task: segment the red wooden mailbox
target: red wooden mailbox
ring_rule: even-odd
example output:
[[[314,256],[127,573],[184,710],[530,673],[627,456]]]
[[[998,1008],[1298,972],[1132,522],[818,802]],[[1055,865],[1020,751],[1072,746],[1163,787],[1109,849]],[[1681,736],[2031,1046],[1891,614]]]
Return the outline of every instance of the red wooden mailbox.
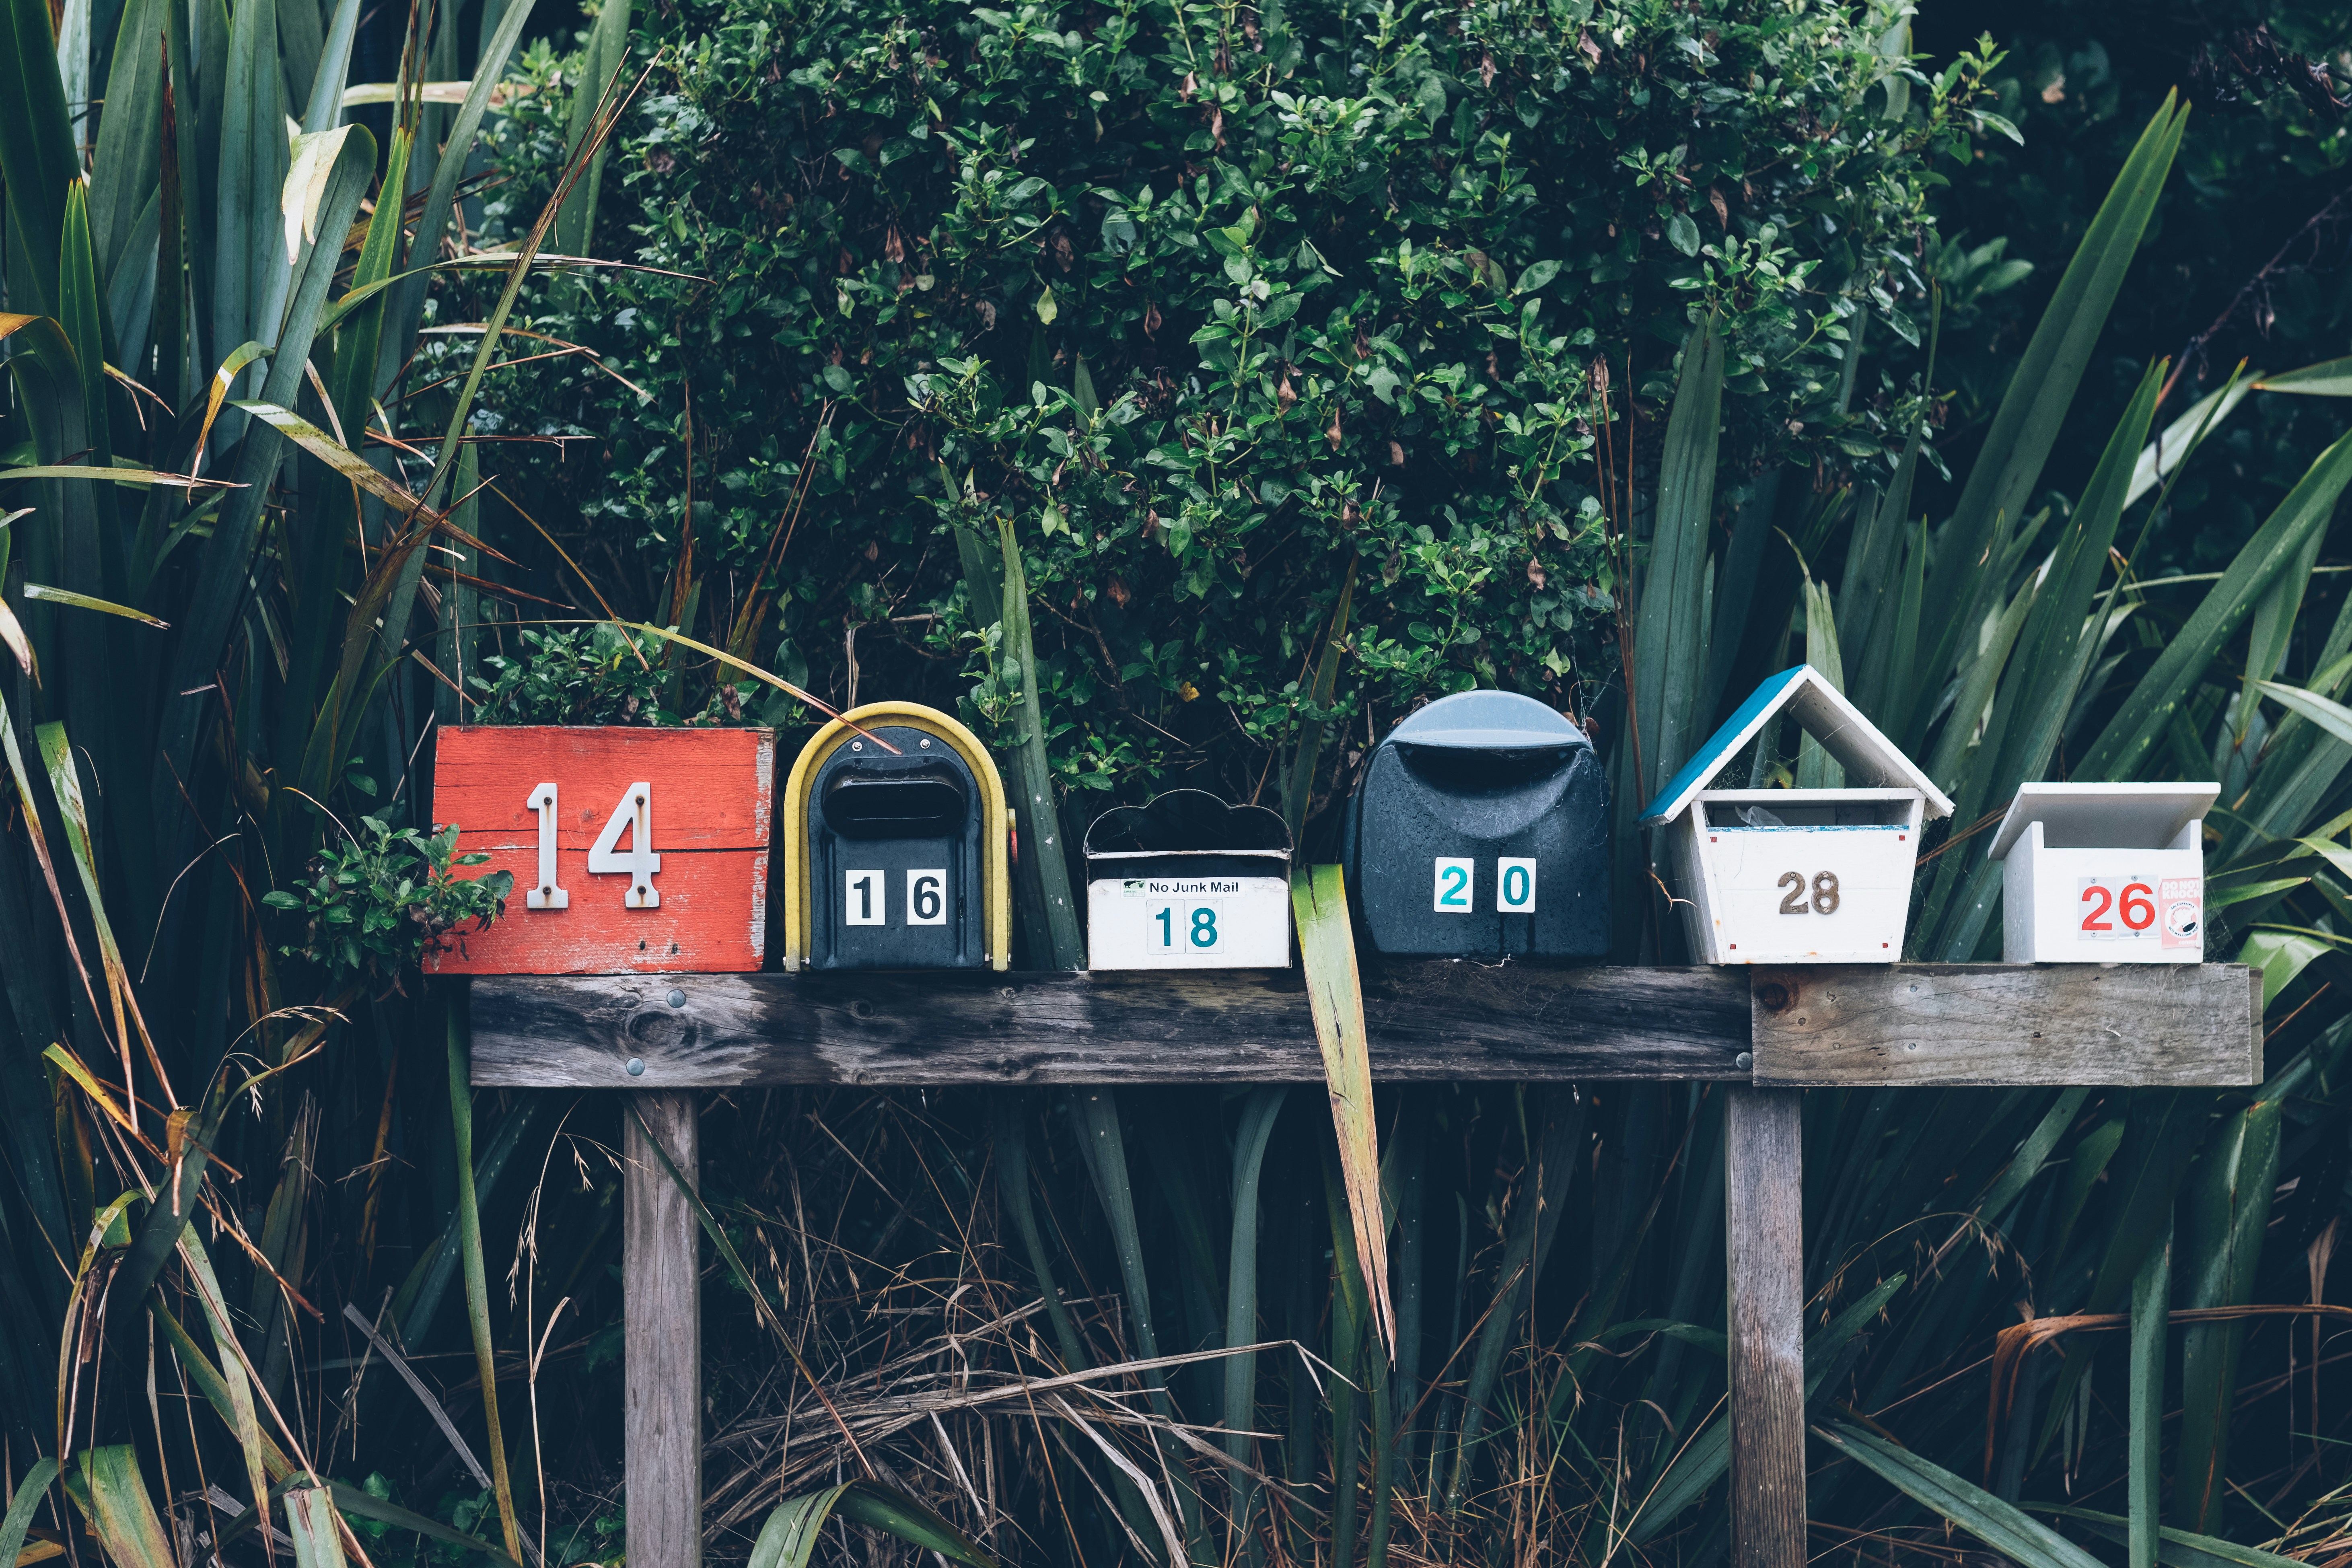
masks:
[[[477,874],[510,870],[516,884],[504,916],[487,931],[454,931],[455,945],[425,960],[433,973],[534,974],[758,971],[764,964],[768,855],[772,811],[775,742],[767,730],[464,726],[443,729],[437,740],[434,819],[460,826],[459,851],[490,856]]]

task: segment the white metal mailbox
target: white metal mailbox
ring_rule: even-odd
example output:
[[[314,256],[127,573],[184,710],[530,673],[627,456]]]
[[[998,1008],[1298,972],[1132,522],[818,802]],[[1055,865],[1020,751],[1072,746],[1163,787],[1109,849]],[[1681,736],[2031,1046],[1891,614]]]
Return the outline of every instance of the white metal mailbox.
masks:
[[[2219,796],[2214,783],[2090,784],[2036,783],[2021,785],[1990,849],[1990,858],[2003,863],[2005,963],[2203,963],[2202,818]]]
[[[1952,802],[1814,668],[1801,665],[1766,680],[1651,802],[1641,826],[1666,829],[1662,861],[1696,961],[1715,964],[1894,963],[1902,953],[1922,821],[1950,815]],[[1712,788],[1718,774],[1747,763],[1743,754],[1768,723],[1785,711],[1842,766],[1852,787],[1800,789]]]
[[[1286,968],[1290,961],[1290,835],[1280,815],[1260,806],[1234,805],[1202,790],[1178,789],[1159,795],[1145,806],[1115,808],[1096,820],[1087,836],[1089,969]]]

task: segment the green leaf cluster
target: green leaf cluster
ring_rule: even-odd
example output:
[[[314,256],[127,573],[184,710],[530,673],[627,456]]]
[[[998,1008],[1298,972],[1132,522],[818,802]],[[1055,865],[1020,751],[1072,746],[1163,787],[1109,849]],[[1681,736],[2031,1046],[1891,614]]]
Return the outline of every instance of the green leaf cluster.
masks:
[[[667,677],[656,662],[662,650],[647,638],[633,639],[611,622],[576,629],[524,629],[519,632],[520,653],[485,655],[479,663],[492,674],[468,677],[467,684],[478,695],[475,717],[483,723],[515,725],[658,725],[678,721],[663,705]]]
[[[378,816],[361,817],[360,831],[314,855],[292,890],[272,890],[262,897],[266,907],[303,919],[300,938],[279,948],[280,954],[300,957],[342,981],[361,978],[379,986],[396,984],[426,952],[457,945],[467,922],[483,931],[501,914],[514,884],[511,871],[468,878],[455,876],[454,869],[484,864],[490,857],[480,852],[456,854],[460,827],[452,823],[431,834],[413,828],[394,829]]]

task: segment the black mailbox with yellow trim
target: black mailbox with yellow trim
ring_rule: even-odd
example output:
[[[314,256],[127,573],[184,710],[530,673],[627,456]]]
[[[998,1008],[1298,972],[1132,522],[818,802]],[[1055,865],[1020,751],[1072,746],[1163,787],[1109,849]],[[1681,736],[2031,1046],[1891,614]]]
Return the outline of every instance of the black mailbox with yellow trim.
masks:
[[[784,847],[784,965],[788,970],[1007,968],[1011,950],[1010,859],[1011,814],[994,760],[967,728],[948,715],[918,704],[887,702],[863,705],[824,726],[803,749],[790,774],[781,809]]]

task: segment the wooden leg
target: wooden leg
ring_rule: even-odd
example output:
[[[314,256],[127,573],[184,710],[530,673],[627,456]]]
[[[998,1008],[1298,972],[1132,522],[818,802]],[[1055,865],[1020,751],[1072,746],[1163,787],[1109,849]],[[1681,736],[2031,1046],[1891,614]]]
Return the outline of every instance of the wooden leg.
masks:
[[[623,1280],[625,1323],[626,1551],[631,1568],[699,1568],[702,1505],[698,1285],[699,1225],[690,1205],[638,1128],[639,1116],[686,1180],[698,1184],[698,1101],[694,1092],[652,1091],[628,1097],[638,1116],[624,1114],[625,1192]]]
[[[1801,1091],[1732,1085],[1727,1105],[1726,1218],[1728,1294],[1732,1568],[1804,1568],[1807,1556],[1802,1287],[1802,1232],[1800,1121]]]

